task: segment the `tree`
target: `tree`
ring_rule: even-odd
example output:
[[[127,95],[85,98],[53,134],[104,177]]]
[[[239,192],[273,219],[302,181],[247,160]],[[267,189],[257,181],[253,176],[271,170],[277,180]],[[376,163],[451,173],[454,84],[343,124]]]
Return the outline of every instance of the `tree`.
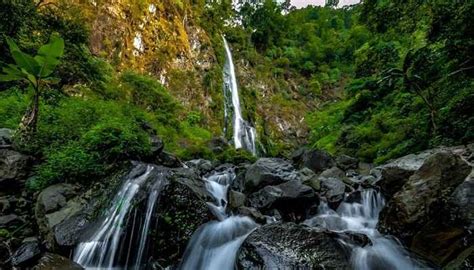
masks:
[[[36,131],[36,127],[39,110],[39,99],[45,85],[57,82],[57,78],[51,77],[63,54],[64,50],[64,40],[58,36],[53,34],[50,38],[49,43],[41,46],[34,57],[21,51],[17,44],[11,38],[6,38],[10,52],[15,64],[8,64],[3,67],[0,76],[0,81],[26,81],[28,84],[28,89],[33,92],[33,99],[22,119],[17,132],[19,139],[24,141],[29,139],[32,134]]]

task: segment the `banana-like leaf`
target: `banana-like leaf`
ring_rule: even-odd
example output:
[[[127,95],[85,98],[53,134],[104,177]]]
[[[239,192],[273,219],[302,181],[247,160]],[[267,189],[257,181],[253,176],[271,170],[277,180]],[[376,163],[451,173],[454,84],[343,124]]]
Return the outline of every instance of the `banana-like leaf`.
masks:
[[[21,71],[16,68],[16,66],[10,64],[10,65],[3,67],[2,70],[4,74],[0,74],[0,81],[11,81],[25,79],[26,77]]]
[[[40,55],[36,55],[34,58],[40,65],[40,70],[38,74],[38,77],[45,78],[51,75],[53,72],[55,68],[59,63],[59,60],[55,58],[48,57],[44,57]]]
[[[11,38],[7,37],[6,36],[6,40],[9,47],[10,52],[17,51],[21,51],[17,45]]]
[[[16,63],[20,68],[25,69],[28,73],[33,74],[38,74],[40,70],[40,66],[38,62],[31,56],[27,54],[20,51],[12,51],[12,55]]]
[[[64,52],[64,40],[58,36],[54,34],[52,34],[50,38],[49,43],[44,45],[40,47],[37,54],[42,56],[46,58],[58,58],[62,56]]]

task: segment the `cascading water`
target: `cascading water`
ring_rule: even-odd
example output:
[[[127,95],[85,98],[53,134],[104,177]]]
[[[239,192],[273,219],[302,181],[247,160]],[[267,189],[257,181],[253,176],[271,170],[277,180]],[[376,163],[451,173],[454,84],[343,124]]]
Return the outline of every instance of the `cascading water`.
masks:
[[[112,201],[112,205],[106,213],[106,217],[98,227],[98,228],[88,240],[79,244],[75,251],[73,260],[87,269],[95,269],[99,268],[106,269],[116,268],[119,260],[119,247],[126,234],[126,221],[131,211],[134,199],[141,189],[151,177],[151,173],[156,173],[157,167],[151,165],[147,165],[145,170],[137,176],[137,174],[126,179],[119,191]],[[163,171],[153,175],[152,180],[155,181],[152,187],[151,191],[148,195],[147,208],[144,220],[139,232],[138,252],[136,256],[134,254],[135,263],[129,264],[127,255],[127,262],[124,267],[140,269],[147,240],[148,230],[155,204],[158,199],[160,192],[166,184],[166,182]],[[129,253],[132,245],[129,243]],[[130,241],[134,240],[132,236]]]
[[[242,117],[237,81],[235,73],[235,68],[233,62],[232,54],[228,44],[225,38],[223,38],[226,52],[225,64],[223,72],[224,78],[224,94],[226,98],[225,111],[225,119],[228,120],[229,115],[229,111],[233,111],[233,140],[235,148],[243,148],[251,152],[255,155],[256,153],[256,130],[246,121]],[[232,105],[231,107],[228,101],[230,98]]]
[[[396,269],[401,270],[418,269],[423,268],[422,263],[410,257],[409,253],[405,249],[396,239],[384,236],[375,229],[379,218],[379,214],[385,204],[383,196],[378,192],[372,189],[361,190],[361,195],[360,202],[342,202],[336,211],[329,208],[326,202],[321,202],[318,215],[305,221],[304,223],[311,226],[321,226],[336,232],[350,231],[364,234],[371,240],[372,244],[364,247],[352,246],[346,243],[352,250],[351,262],[354,268],[362,270],[373,269]]]
[[[235,173],[233,169],[228,169],[222,172],[216,172],[210,176],[204,179],[206,182],[206,188],[216,201],[213,203],[209,203],[210,208],[219,220],[209,222],[200,227],[193,235],[187,247],[180,265],[178,269],[187,270],[233,270],[238,250],[245,239],[257,225],[249,217],[235,216],[227,216],[226,212],[227,198],[227,191],[230,185],[235,178]]]

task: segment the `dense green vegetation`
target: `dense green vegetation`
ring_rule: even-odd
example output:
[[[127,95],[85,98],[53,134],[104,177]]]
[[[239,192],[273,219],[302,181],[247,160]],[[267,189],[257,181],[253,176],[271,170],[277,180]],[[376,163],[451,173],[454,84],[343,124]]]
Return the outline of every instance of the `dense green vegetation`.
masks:
[[[473,118],[474,113],[472,105],[474,96],[473,65],[473,26],[469,16],[474,10],[474,5],[468,1],[454,1],[431,3],[366,0],[359,5],[337,9],[330,7],[309,7],[298,10],[286,10],[269,0],[257,7],[247,5],[242,8],[239,15],[243,26],[229,30],[233,41],[239,44],[252,65],[268,67],[275,78],[289,79],[302,75],[304,83],[299,86],[301,91],[314,94],[303,96],[327,101],[326,105],[307,116],[307,121],[311,129],[310,143],[315,147],[326,149],[334,153],[341,152],[357,156],[364,160],[379,162],[415,151],[442,144],[450,145],[470,142],[474,139]]]
[[[271,141],[278,129],[268,125],[263,111],[279,110],[279,114],[291,114],[293,110],[308,110],[297,102],[303,100],[314,111],[304,111],[310,131],[309,141],[312,146],[325,149],[333,153],[347,153],[368,161],[380,162],[411,152],[442,144],[456,144],[472,142],[474,138],[473,23],[470,17],[474,12],[474,5],[468,1],[435,2],[367,0],[358,5],[336,9],[332,7],[312,7],[296,10],[284,5],[280,6],[269,0],[258,6],[245,5],[238,11],[232,10],[228,1],[208,3],[199,0],[190,7],[199,15],[196,21],[207,33],[218,60],[203,76],[203,83],[212,94],[211,110],[222,111],[221,68],[223,59],[222,34],[227,38],[237,59],[245,59],[248,71],[273,92],[269,104],[258,104],[259,90],[242,83],[241,95],[244,117],[257,126],[261,145],[267,155],[283,155],[292,150],[283,140]],[[35,135],[26,143],[17,146],[39,158],[35,177],[28,182],[31,189],[39,189],[52,183],[74,181],[89,182],[106,174],[128,159],[149,159],[151,148],[149,137],[154,131],[164,140],[166,149],[184,159],[201,157],[236,162],[252,159],[247,153],[228,149],[217,155],[209,149],[209,141],[216,135],[218,126],[205,126],[210,122],[196,104],[186,109],[177,101],[176,94],[161,84],[157,78],[132,66],[128,69],[91,53],[89,41],[92,30],[82,12],[62,12],[48,4],[39,8],[32,0],[0,1],[0,65],[16,63],[8,39],[18,44],[18,51],[33,55],[56,36],[64,39],[64,55],[47,76],[59,79],[42,85],[43,91],[36,91],[30,82],[14,81],[0,83],[0,127],[16,129],[35,94],[39,97],[39,116]],[[186,90],[198,84],[189,73],[172,71],[168,76],[177,78],[167,87]],[[170,58],[181,50],[157,52],[157,60]]]

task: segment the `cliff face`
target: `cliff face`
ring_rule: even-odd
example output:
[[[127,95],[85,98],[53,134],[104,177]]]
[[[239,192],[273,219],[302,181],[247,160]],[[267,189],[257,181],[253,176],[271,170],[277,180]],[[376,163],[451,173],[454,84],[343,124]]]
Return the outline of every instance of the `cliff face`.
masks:
[[[222,135],[224,120],[224,104],[222,86],[222,55],[224,50],[219,38],[212,38],[200,25],[200,19],[205,11],[205,4],[186,0],[142,0],[138,1],[132,0],[90,1],[74,0],[70,1],[54,0],[67,16],[77,16],[78,11],[82,14],[90,28],[90,49],[93,54],[108,59],[118,70],[134,69],[154,76],[159,79],[180,102],[187,113],[200,114],[200,125],[211,130],[217,136]],[[312,107],[306,98],[298,93],[298,80],[290,78],[276,81],[270,71],[260,70],[257,66],[249,64],[248,60],[236,50],[234,56],[240,88],[244,116],[257,126],[258,136],[266,149],[270,145],[287,148],[302,142],[307,133],[304,120],[304,116]]]

